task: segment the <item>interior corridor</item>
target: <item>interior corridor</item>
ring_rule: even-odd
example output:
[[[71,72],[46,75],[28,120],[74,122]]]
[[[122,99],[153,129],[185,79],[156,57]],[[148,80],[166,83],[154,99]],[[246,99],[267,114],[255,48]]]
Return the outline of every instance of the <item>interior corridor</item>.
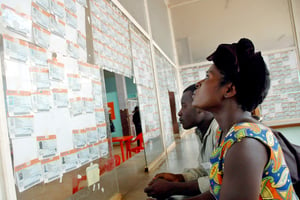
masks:
[[[147,184],[152,179],[154,175],[160,172],[164,172],[181,173],[184,168],[190,168],[197,167],[198,149],[198,144],[196,139],[196,135],[192,133],[189,133],[184,135],[181,139],[176,139],[176,146],[167,154],[166,158],[157,168],[153,170],[148,173],[144,172],[145,161],[143,152],[139,153],[117,167],[117,174],[120,191],[123,200],[140,200],[147,199],[146,195],[143,191]],[[178,197],[170,198],[171,199],[183,199],[183,197],[176,196]]]

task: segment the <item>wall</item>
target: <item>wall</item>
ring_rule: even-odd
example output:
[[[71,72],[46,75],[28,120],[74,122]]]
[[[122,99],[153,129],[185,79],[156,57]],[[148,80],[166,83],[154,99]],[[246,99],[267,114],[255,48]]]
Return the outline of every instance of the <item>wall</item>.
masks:
[[[0,86],[4,91],[0,92],[0,104],[2,108],[0,114],[1,150],[1,180],[1,199],[15,199],[16,194],[18,199],[65,199],[71,196],[77,181],[88,173],[86,169],[92,161],[99,164],[100,173],[111,171],[114,166],[114,159],[112,155],[111,135],[107,131],[108,120],[103,113],[107,111],[105,94],[103,90],[102,68],[94,63],[91,54],[87,57],[87,52],[91,52],[92,45],[86,45],[86,38],[89,44],[95,42],[85,27],[92,27],[86,21],[91,21],[90,13],[87,5],[81,5],[91,1],[60,1],[48,1],[36,1],[26,0],[21,3],[16,0],[1,0],[0,25],[0,33],[6,33],[1,39],[1,70],[0,77],[5,76],[4,84],[0,78]],[[14,101],[14,105],[5,111],[4,101],[6,101],[5,90],[25,90],[28,95],[18,102],[25,103],[30,106],[23,106]],[[118,192],[118,183],[114,176],[110,176],[111,184],[101,183],[102,191],[99,182],[97,197],[101,199],[109,199],[112,194]],[[29,130],[28,134],[23,134],[14,130],[10,123],[6,123],[6,117],[14,121],[12,113],[24,120],[19,124],[21,130]],[[116,12],[107,1],[101,1],[111,12]],[[14,112],[16,107],[29,108],[24,112]],[[89,180],[79,185],[86,188],[86,194],[90,193],[90,189],[86,187]],[[93,176],[96,180],[99,173],[95,164],[95,172]],[[113,15],[122,22],[124,22],[122,16]],[[92,18],[94,23],[100,22],[96,18]],[[10,143],[12,147],[13,156],[9,148]],[[128,59],[127,57],[124,65],[127,67]],[[9,94],[9,98],[18,98]],[[13,157],[13,167],[11,165],[11,157]],[[36,76],[36,72],[44,72]],[[7,141],[9,135],[11,143]],[[15,56],[10,56],[12,51]],[[41,97],[44,93],[48,96]],[[11,194],[2,198],[7,193]],[[33,71],[31,67],[37,67]],[[2,191],[4,185],[6,191]],[[97,9],[93,7],[93,12]],[[3,152],[3,147],[7,147]]]
[[[168,14],[167,9],[168,9],[163,0],[147,0],[148,4],[150,21],[151,26],[152,36],[154,40],[172,61],[174,62],[174,58],[173,49],[174,48],[172,44],[172,37],[170,37],[171,33],[171,27],[170,29]]]
[[[137,91],[136,84],[133,83],[133,79],[128,79],[130,78],[125,77],[127,92],[127,98],[137,98]]]
[[[100,1],[69,1],[62,5],[61,4],[49,7],[48,1],[33,1],[37,3],[32,5],[30,0],[24,1],[22,5],[16,0],[7,0],[3,2],[9,5],[12,1],[16,6],[10,6],[14,9],[4,9],[7,11],[3,13],[3,6],[0,13],[1,21],[6,20],[12,23],[0,23],[0,31],[5,30],[9,36],[15,37],[11,35],[8,28],[4,30],[3,26],[12,26],[16,30],[16,38],[23,39],[23,36],[17,34],[25,27],[28,33],[25,37],[26,41],[30,42],[36,45],[40,45],[46,48],[46,53],[42,52],[31,51],[32,55],[29,59],[30,63],[25,60],[23,64],[31,68],[30,62],[42,62],[42,65],[46,68],[50,67],[50,77],[57,80],[52,80],[54,86],[58,85],[67,87],[73,81],[67,82],[65,78],[68,72],[77,73],[81,76],[67,76],[72,80],[75,79],[74,83],[79,77],[82,82],[82,94],[78,94],[72,91],[72,95],[85,95],[89,97],[95,96],[95,105],[102,109],[91,109],[91,98],[85,100],[84,106],[88,108],[91,113],[97,112],[97,115],[87,114],[88,112],[84,109],[85,114],[102,122],[99,127],[98,132],[99,136],[104,136],[104,132],[108,138],[103,138],[103,143],[99,144],[100,148],[101,156],[99,160],[100,173],[111,171],[114,164],[112,154],[111,135],[105,131],[110,127],[106,127],[108,120],[103,115],[99,116],[99,113],[107,112],[107,106],[99,103],[114,101],[115,105],[115,112],[117,119],[114,121],[116,129],[116,133],[112,133],[112,136],[122,136],[122,131],[119,111],[118,94],[116,88],[116,80],[114,76],[105,79],[107,95],[101,93],[103,83],[99,81],[99,68],[102,74],[103,68],[126,76],[132,76],[131,63],[132,58],[129,42],[129,24],[127,19],[114,4],[114,2],[104,0]],[[80,160],[81,164],[85,163],[85,166],[81,165],[79,170],[71,171],[70,176],[64,175],[63,184],[57,180],[55,186],[48,184],[40,184],[36,187],[25,192],[15,191],[13,180],[9,187],[13,189],[12,194],[17,193],[19,199],[24,199],[43,198],[46,196],[53,199],[66,199],[66,196],[71,196],[73,180],[77,179],[78,174],[85,175],[87,164],[90,160],[88,154],[87,147],[73,156],[75,161]],[[166,7],[161,1],[155,1],[156,5],[158,9],[153,9],[160,17],[155,19],[154,23],[162,18],[162,22],[155,26],[155,34],[157,46],[162,39],[163,42],[162,49],[167,52],[166,54],[173,58],[171,40],[169,36],[170,30],[167,18]],[[160,137],[160,131],[158,111],[150,108],[147,113],[149,119],[147,122],[148,130],[155,128],[153,132]],[[69,133],[69,138],[63,137],[59,140],[60,144],[67,141],[70,147],[73,147],[73,141],[71,138],[77,132],[66,131],[62,128],[69,128],[69,124],[61,123],[58,117],[53,117],[60,126],[54,127],[61,133]],[[76,126],[83,122],[77,115],[81,110],[76,108],[81,108],[81,99],[75,98],[76,102],[72,101],[73,109],[69,109],[74,113],[74,120],[76,116],[76,122],[70,124]],[[6,45],[6,60],[10,57],[7,53],[17,54],[16,59],[20,57],[24,58],[25,54],[29,53],[27,42],[24,48],[15,52],[14,50],[10,51],[11,45]],[[114,182],[109,189],[104,192],[102,182],[101,187],[103,195],[108,196],[118,189],[118,185],[114,178],[111,176],[110,180]],[[36,142],[34,137],[29,138],[32,143],[25,142],[21,145],[13,145],[16,147],[24,147],[25,144],[32,147],[36,150],[34,142]],[[153,144],[157,153],[153,154],[153,159],[147,159],[152,161],[164,152],[164,148],[158,148]],[[19,79],[13,79],[23,81],[23,77],[29,75],[29,71],[25,74],[20,70],[16,70]],[[59,61],[65,63],[65,72],[61,67],[62,65],[55,66],[56,63],[51,62],[47,63],[48,59],[53,59],[53,62]],[[83,191],[79,192],[78,196],[85,194],[89,195],[91,191],[90,188],[86,187]],[[21,86],[28,86],[29,91],[31,88],[29,82],[31,82],[31,77],[26,77],[26,83]],[[69,114],[67,109],[63,109],[66,115],[59,115],[59,112],[55,113],[60,117],[66,117],[68,120]],[[38,113],[43,117],[35,118],[43,122],[48,121],[43,118],[45,112]],[[35,133],[47,135],[53,131],[37,131]],[[57,16],[61,18],[60,26],[55,26],[57,21],[51,19],[56,19]],[[153,101],[157,103],[156,99],[157,97],[155,92],[150,94]],[[21,172],[15,176],[20,180],[25,180]],[[7,166],[7,159],[1,159],[1,163]],[[37,27],[33,29],[32,22],[39,23]],[[10,179],[14,178],[12,174],[4,173]],[[46,106],[50,109],[48,105],[51,99],[47,97]],[[73,83],[74,91],[78,91],[77,85]],[[153,71],[152,65],[148,65],[149,72]],[[75,142],[85,141],[85,139],[74,139]],[[52,124],[48,123],[46,128],[53,128]],[[39,169],[39,171],[43,170],[48,172],[48,167]],[[44,32],[41,26],[52,32]],[[94,135],[95,132],[89,130],[89,135]],[[66,165],[65,159],[61,159],[62,164]],[[149,45],[146,45],[146,51],[150,51]],[[6,117],[3,112],[0,117],[1,119]],[[42,178],[37,181],[43,181],[41,173],[39,173],[39,177]],[[97,195],[101,192],[98,184]],[[83,124],[81,129],[83,134],[86,129],[84,129]],[[28,155],[35,156],[34,153],[29,152]],[[100,199],[109,199],[108,197],[102,198],[100,193]],[[154,138],[160,143],[159,137]],[[151,106],[154,104],[150,102],[147,106]],[[26,11],[19,8],[24,6]],[[45,12],[50,11],[53,16]],[[151,80],[155,80],[151,73]],[[42,95],[36,92],[35,96]],[[14,150],[14,159],[17,154]],[[57,196],[52,198],[49,194]],[[23,17],[18,17],[21,12]],[[11,11],[15,14],[11,17]],[[149,89],[155,90],[155,86]],[[149,93],[146,89],[143,93]],[[106,119],[100,120],[100,116]],[[85,120],[89,123],[93,120]],[[60,167],[56,163],[54,167]],[[26,17],[24,17],[23,12],[25,11]],[[8,134],[6,131],[1,135]],[[149,44],[153,43],[151,38]],[[8,70],[12,67],[6,66]],[[53,116],[49,114],[48,119]],[[0,140],[3,142],[3,135]],[[66,145],[59,146],[66,148]],[[143,76],[148,76],[144,72]],[[21,23],[25,26],[20,27]],[[84,182],[83,187],[87,186]],[[51,191],[56,189],[58,192]],[[51,3],[57,3],[56,0]],[[85,3],[89,5],[80,5]],[[163,36],[161,37],[161,32],[163,32]],[[46,88],[49,89],[49,83]],[[154,112],[155,118],[151,112]],[[40,145],[38,148],[43,149]],[[69,9],[69,13],[65,7]],[[24,45],[20,41],[20,45]],[[139,48],[135,49],[139,52]],[[54,52],[56,56],[54,60]],[[144,102],[148,102],[147,98]],[[97,152],[97,148],[93,153]],[[57,172],[60,170],[52,170]],[[35,176],[27,176],[30,178]],[[2,107],[5,104],[1,103]],[[10,143],[6,142],[7,146]],[[45,102],[38,102],[42,104]],[[9,152],[3,151],[7,154]],[[19,23],[13,23],[17,21]],[[64,97],[68,97],[66,94]],[[80,199],[76,197],[74,199]],[[91,80],[96,79],[97,81]],[[150,81],[144,82],[149,83]],[[78,43],[80,47],[76,44]]]
[[[296,29],[297,38],[298,42],[298,46],[300,46],[300,1],[298,0],[291,0],[292,4],[294,17]]]
[[[146,19],[145,12],[144,0],[119,0],[119,1],[124,7],[135,19],[144,30],[148,31],[147,23]]]
[[[145,2],[147,3],[149,14],[151,30],[153,39],[173,62],[175,62],[174,54],[173,49],[171,34],[171,29],[169,21],[167,6],[166,7],[165,1],[161,0],[118,0],[130,13],[141,26],[145,30],[149,33],[147,25],[146,13],[144,3]]]
[[[290,20],[289,11],[287,0],[202,0],[197,1],[191,1],[185,5],[171,8],[171,13],[174,30],[175,40],[187,38],[191,49],[192,57],[192,62],[189,64],[205,61],[207,56],[214,50],[219,43],[231,43],[236,41],[242,37],[248,37],[252,39],[258,50],[266,51],[284,48],[294,46],[294,42]]]
[[[296,126],[298,127],[281,128],[275,129],[277,130],[284,134],[288,140],[292,143],[300,146],[300,139],[299,135],[300,131],[300,126]]]

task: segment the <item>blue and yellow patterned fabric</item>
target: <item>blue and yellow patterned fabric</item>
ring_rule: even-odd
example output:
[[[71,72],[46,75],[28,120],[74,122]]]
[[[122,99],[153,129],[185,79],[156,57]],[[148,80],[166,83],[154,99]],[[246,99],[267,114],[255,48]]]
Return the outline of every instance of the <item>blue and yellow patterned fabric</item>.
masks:
[[[250,123],[238,123],[233,126],[229,131],[225,137],[225,138],[212,154],[210,160],[212,165],[209,177],[210,179],[210,190],[217,200],[220,198],[220,191],[222,183],[224,168],[224,163],[227,151],[235,142],[239,142],[242,138],[249,137],[255,138],[260,141],[267,146],[270,150],[270,155],[269,160],[264,170],[262,177],[261,186],[261,190],[259,199],[274,199],[297,200],[298,198],[295,193],[289,173],[289,171],[286,165],[282,151],[282,150],[277,140],[270,129],[260,124]]]

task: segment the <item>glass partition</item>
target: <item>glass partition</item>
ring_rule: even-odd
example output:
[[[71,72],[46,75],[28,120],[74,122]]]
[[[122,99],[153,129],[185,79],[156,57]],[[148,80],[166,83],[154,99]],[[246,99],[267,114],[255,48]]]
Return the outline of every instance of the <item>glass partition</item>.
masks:
[[[155,82],[152,63],[151,59],[150,44],[148,40],[132,25],[130,27],[130,33],[133,61],[134,75],[137,87],[138,94],[138,98],[141,116],[142,124],[143,135],[145,147],[146,163],[149,164],[161,155],[164,151],[163,142],[161,136],[160,118],[159,115],[156,93]]]
[[[177,97],[178,90],[177,86],[176,75],[175,69],[160,52],[156,49],[155,50],[155,59],[156,69],[158,80],[158,86],[160,101],[161,108],[162,112],[163,130],[163,135],[166,148],[170,147],[170,146],[174,141],[174,134],[172,118],[171,113],[170,99],[169,92],[174,92],[176,96]],[[177,115],[178,109],[178,107],[176,111],[175,109],[175,115]],[[176,106],[178,106],[178,103],[176,103]],[[179,98],[174,98],[177,100]]]
[[[7,120],[7,134],[11,143],[11,158],[13,165],[13,172],[16,185],[16,194],[18,199],[43,199],[47,197],[51,199],[83,199],[96,197],[102,199],[108,199],[119,192],[118,179],[115,169],[115,159],[112,149],[112,144],[104,77],[104,69],[133,79],[137,86],[138,99],[140,108],[145,148],[146,166],[154,161],[165,152],[163,140],[168,140],[168,147],[174,140],[169,133],[165,139],[162,135],[161,125],[154,71],[151,55],[150,41],[133,25],[121,10],[125,9],[108,0],[54,0],[50,1],[26,0],[21,3],[17,0],[6,0],[1,2],[0,8],[1,60],[1,68],[5,98],[2,106],[6,108],[6,116],[0,116]],[[172,128],[168,120],[165,131],[169,132]],[[164,92],[172,90],[176,94],[175,88],[164,87]],[[163,72],[171,75],[166,78],[173,78],[173,70]],[[166,45],[170,55],[170,45]],[[172,87],[176,84],[170,79]],[[163,113],[170,112],[169,108]]]
[[[103,69],[93,63],[88,57],[87,51],[92,40],[88,35],[86,28],[87,5],[86,1],[56,1],[23,1],[21,6],[17,0],[1,1],[1,68],[5,98],[5,105],[0,105],[6,108],[7,129],[11,144],[11,156],[16,187],[17,199],[65,199],[69,198],[84,199],[88,196],[96,195],[100,198],[107,199],[119,192],[116,174],[114,170],[115,160],[112,151],[111,135],[108,124],[108,112],[104,84]],[[131,70],[121,70],[130,77]],[[125,66],[129,63],[131,58],[123,61]],[[102,2],[109,5],[107,1]]]

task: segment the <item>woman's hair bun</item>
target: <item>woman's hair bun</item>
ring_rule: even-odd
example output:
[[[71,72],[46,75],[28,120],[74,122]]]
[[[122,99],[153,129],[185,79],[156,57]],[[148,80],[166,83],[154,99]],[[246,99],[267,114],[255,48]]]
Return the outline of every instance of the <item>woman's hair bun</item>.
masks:
[[[239,40],[236,46],[236,52],[239,60],[243,60],[249,58],[251,58],[255,53],[255,49],[254,45],[251,40],[250,40],[246,38],[243,38]]]
[[[251,111],[259,105],[263,101],[267,94],[270,86],[270,81],[269,72],[263,58],[259,52],[255,53],[254,45],[251,40],[245,38],[241,38],[238,43],[228,44],[221,44],[217,47],[216,51],[206,58],[210,61],[213,61],[215,65],[223,76],[223,78],[220,84],[222,85],[231,82],[235,85],[237,93],[236,96],[237,101],[243,110],[247,111]]]

